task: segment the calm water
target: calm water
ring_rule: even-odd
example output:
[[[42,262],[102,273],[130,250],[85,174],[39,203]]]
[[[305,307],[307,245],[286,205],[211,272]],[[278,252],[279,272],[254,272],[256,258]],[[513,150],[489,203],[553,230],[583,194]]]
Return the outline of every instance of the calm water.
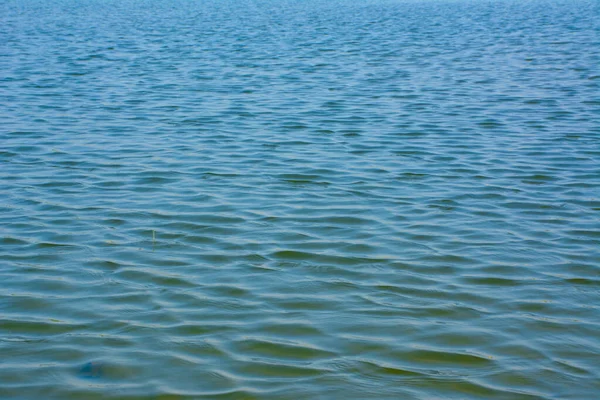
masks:
[[[0,9],[0,398],[12,399],[596,399],[600,390],[600,13],[598,1],[217,0],[3,0]]]

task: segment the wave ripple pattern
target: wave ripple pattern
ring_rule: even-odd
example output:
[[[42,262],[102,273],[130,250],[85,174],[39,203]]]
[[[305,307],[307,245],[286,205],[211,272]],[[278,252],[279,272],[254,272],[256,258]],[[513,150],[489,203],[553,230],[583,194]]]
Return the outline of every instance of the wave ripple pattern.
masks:
[[[0,397],[4,399],[573,399],[594,399],[600,392],[600,110],[599,8],[596,1],[352,0],[169,0],[5,0],[0,3]]]

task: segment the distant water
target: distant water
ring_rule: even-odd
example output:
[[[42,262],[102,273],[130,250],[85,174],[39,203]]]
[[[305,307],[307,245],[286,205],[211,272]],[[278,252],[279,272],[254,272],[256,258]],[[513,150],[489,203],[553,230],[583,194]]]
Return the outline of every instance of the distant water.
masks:
[[[324,399],[597,399],[600,389],[600,9],[598,1],[426,0],[2,0],[0,11],[0,399]]]

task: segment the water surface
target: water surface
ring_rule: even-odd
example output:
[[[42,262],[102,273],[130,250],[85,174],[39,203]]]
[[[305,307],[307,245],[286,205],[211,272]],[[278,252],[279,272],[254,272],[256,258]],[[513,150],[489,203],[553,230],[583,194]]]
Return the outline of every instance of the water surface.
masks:
[[[0,6],[0,398],[15,399],[594,399],[600,391],[600,60],[599,9],[596,1],[272,0],[84,0],[6,0]]]

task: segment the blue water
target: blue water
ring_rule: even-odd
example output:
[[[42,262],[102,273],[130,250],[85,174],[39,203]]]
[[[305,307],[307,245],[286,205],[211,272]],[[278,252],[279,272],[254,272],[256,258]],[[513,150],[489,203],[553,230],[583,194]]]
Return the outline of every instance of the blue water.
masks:
[[[0,399],[596,399],[600,390],[600,10],[597,0],[503,0],[221,0],[2,0],[0,8]]]

